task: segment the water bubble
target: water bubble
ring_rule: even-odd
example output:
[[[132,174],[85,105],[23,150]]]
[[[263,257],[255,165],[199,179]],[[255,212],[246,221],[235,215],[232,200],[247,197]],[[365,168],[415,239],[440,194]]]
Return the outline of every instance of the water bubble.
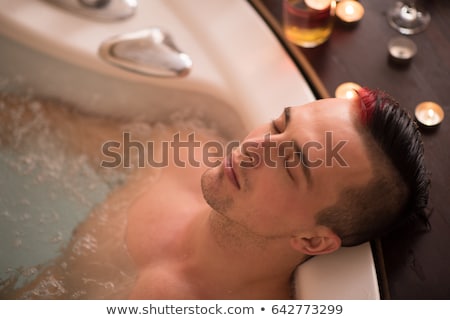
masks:
[[[95,253],[97,248],[97,241],[95,237],[90,234],[86,234],[85,236],[81,237],[77,240],[73,246],[72,252],[79,256],[84,255],[86,255],[90,253]]]
[[[63,234],[59,231],[58,230],[57,234],[52,237],[51,236],[50,242],[53,243],[61,243],[63,240]]]

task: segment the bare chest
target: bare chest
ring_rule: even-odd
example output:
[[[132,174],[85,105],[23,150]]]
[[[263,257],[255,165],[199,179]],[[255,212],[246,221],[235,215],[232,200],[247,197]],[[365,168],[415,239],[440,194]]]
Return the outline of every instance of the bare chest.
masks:
[[[150,265],[159,265],[167,260],[171,259],[175,256],[184,254],[178,250],[181,246],[180,240],[194,218],[204,211],[207,205],[197,194],[189,190],[184,189],[173,183],[168,184],[163,182],[158,184],[158,188],[152,188],[135,201],[128,211],[127,219],[126,240],[128,250],[138,269],[146,268]]]

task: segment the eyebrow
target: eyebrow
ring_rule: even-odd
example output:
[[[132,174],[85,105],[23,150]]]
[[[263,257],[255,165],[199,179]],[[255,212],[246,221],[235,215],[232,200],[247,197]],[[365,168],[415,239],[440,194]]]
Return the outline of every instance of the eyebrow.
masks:
[[[309,162],[307,158],[302,150],[301,146],[294,140],[292,140],[293,146],[294,146],[295,154],[297,154],[300,160],[302,170],[307,182],[308,187],[310,188],[312,184],[312,182],[310,166]],[[287,127],[291,121],[291,108],[293,107],[286,107],[283,112],[285,120],[285,128],[288,128]]]

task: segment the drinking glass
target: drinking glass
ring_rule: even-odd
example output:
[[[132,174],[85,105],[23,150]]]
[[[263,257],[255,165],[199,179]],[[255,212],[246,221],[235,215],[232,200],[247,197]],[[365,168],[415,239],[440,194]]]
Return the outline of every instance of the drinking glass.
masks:
[[[302,47],[309,48],[315,47],[325,42],[329,37],[333,28],[335,9],[335,0],[283,0],[283,26],[285,35],[288,40]]]
[[[401,33],[405,35],[410,35],[418,33],[426,29],[430,21],[430,14],[426,11],[420,8],[416,5],[416,1],[412,0],[403,0],[395,3],[395,5],[390,8],[387,13],[387,18],[390,25]]]

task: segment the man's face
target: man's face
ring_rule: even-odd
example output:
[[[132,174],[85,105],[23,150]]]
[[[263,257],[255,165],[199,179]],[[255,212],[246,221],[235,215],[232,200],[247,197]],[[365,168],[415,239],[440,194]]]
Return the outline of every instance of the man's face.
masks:
[[[202,187],[205,199],[213,209],[255,235],[269,239],[289,237],[315,228],[315,213],[336,203],[342,188],[364,186],[370,181],[372,169],[362,139],[354,126],[355,119],[358,115],[358,100],[324,99],[303,106],[286,108],[277,119],[250,132],[238,148],[234,149],[228,157],[223,160],[221,165],[207,170],[202,178]]]

